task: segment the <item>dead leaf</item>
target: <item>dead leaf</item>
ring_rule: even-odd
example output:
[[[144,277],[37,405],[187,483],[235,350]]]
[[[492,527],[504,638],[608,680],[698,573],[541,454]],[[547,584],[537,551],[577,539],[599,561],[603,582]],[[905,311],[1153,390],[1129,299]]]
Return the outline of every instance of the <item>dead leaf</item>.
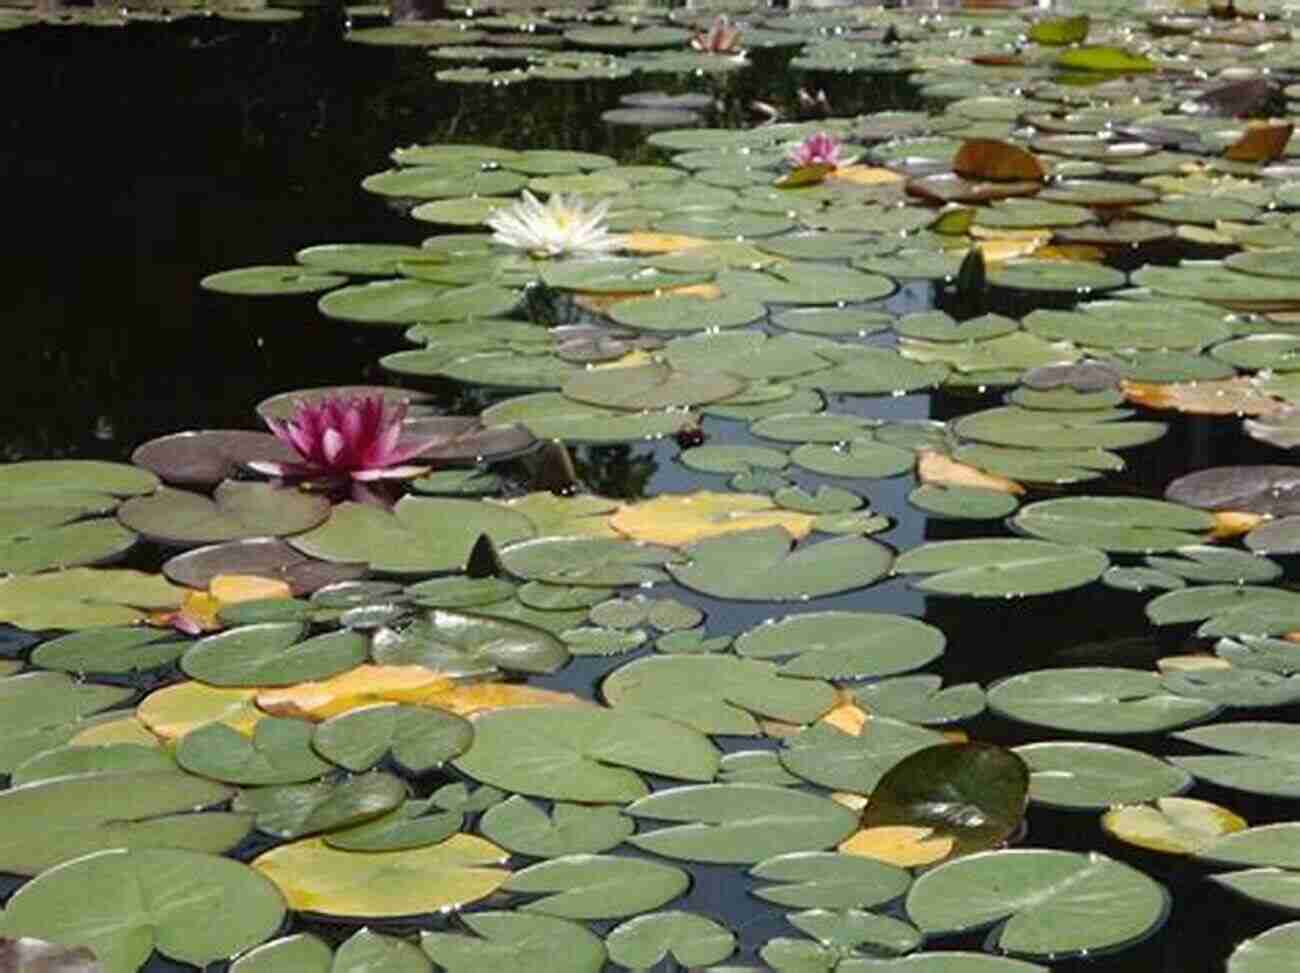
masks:
[[[285,688],[265,689],[256,692],[256,706],[264,712],[277,716],[319,721],[362,706],[386,702],[424,704],[427,699],[455,688],[455,682],[449,677],[417,665],[397,666],[362,665],[326,680],[300,683]]]
[[[735,532],[775,526],[781,526],[796,540],[806,537],[811,531],[815,516],[779,508],[768,495],[698,491],[689,495],[667,494],[626,506],[609,518],[609,524],[621,534],[639,541],[676,547],[685,546],[699,540]]]
[[[850,165],[837,168],[828,173],[826,177],[828,181],[838,181],[870,186],[895,184],[905,182],[905,177],[898,173],[886,168],[857,165]]]
[[[1277,122],[1269,121],[1250,124],[1240,139],[1224,151],[1224,158],[1234,161],[1249,162],[1263,162],[1276,160],[1283,155],[1294,130],[1294,124],[1290,122]]]
[[[820,718],[819,722],[828,724],[851,736],[860,736],[870,717],[869,713],[862,708],[851,694],[843,690],[836,690],[836,704]]]
[[[1230,539],[1249,532],[1270,517],[1265,515],[1242,511],[1216,511],[1212,513],[1215,523],[1210,535],[1210,539],[1215,540]]]
[[[1220,670],[1232,668],[1231,663],[1217,656],[1202,654],[1184,654],[1163,657],[1157,660],[1156,667],[1161,673],[1190,672],[1209,670]]]
[[[1015,495],[1025,494],[1025,487],[1017,482],[1003,477],[984,472],[974,467],[959,462],[935,450],[923,449],[918,452],[917,474],[922,483],[934,485],[959,486],[993,490]]]
[[[881,826],[857,831],[838,846],[839,852],[882,861],[902,867],[914,867],[932,864],[945,858],[952,852],[956,840],[950,836],[934,837],[934,828],[910,826]]]
[[[1166,384],[1136,382],[1127,380],[1121,381],[1121,389],[1127,401],[1153,409],[1172,409],[1185,413],[1201,415],[1238,415],[1267,416],[1282,412],[1287,404],[1259,392],[1250,377],[1239,376],[1230,379]]]
[[[212,578],[208,586],[209,594],[225,605],[236,604],[248,601],[270,599],[288,599],[293,597],[291,586],[284,581],[254,575],[232,574],[219,574]]]
[[[1045,177],[1045,170],[1040,161],[1030,151],[999,139],[967,139],[962,145],[953,160],[952,168],[958,175],[968,179],[1014,182],[1019,181],[1042,181]]]
[[[661,233],[649,231],[634,231],[625,234],[617,235],[621,249],[638,254],[661,254],[677,252],[711,244],[716,241],[686,235]]]

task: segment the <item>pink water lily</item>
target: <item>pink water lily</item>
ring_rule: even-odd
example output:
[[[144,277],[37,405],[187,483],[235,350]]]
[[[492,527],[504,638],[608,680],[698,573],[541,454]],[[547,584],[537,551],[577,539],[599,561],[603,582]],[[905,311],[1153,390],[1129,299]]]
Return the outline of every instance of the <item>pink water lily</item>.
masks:
[[[787,158],[794,167],[799,168],[816,165],[825,165],[835,169],[841,162],[841,143],[835,137],[824,132],[816,132],[791,150]]]
[[[403,439],[403,424],[407,411],[407,402],[389,403],[380,394],[353,398],[327,394],[315,401],[297,401],[292,416],[286,420],[264,417],[264,421],[277,438],[296,451],[303,458],[301,463],[277,463],[261,462],[250,464],[258,471],[281,477],[336,479],[348,478],[363,481],[414,476],[427,471],[425,466],[400,464],[433,448],[438,442],[437,438]]]
[[[710,54],[740,54],[741,31],[733,25],[725,15],[718,15],[706,32],[696,32],[690,42],[691,47],[698,52]]]

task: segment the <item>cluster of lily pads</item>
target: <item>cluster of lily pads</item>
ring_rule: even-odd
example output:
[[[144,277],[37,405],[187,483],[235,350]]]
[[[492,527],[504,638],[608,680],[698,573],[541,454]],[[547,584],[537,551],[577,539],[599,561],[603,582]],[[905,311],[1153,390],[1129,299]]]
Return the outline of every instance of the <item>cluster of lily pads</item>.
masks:
[[[169,23],[195,17],[215,17],[228,22],[278,24],[300,20],[304,16],[301,10],[292,8],[303,4],[293,3],[280,7],[270,6],[263,0],[132,0],[120,3],[65,3],[60,0],[8,0],[0,5],[0,32],[34,26],[112,28],[122,28],[131,23]]]
[[[914,64],[941,109],[735,130],[678,128],[648,137],[664,164],[625,165],[606,155],[462,145],[405,146],[363,184],[441,230],[421,244],[332,243],[299,251],[295,264],[214,273],[203,286],[226,295],[317,295],[324,317],[401,334],[410,346],[380,360],[390,374],[486,389],[492,402],[479,416],[436,416],[418,391],[353,386],[282,393],[255,407],[273,431],[190,430],[140,445],[129,465],[65,459],[0,466],[0,620],[25,631],[0,662],[0,871],[30,877],[0,912],[0,933],[92,948],[106,973],[131,973],[157,954],[201,966],[233,957],[232,973],[296,971],[651,968],[665,958],[712,969],[1028,973],[1048,962],[1140,943],[1166,921],[1169,893],[1141,870],[1110,857],[1040,848],[1022,827],[1026,804],[1087,815],[1123,843],[1200,862],[1217,885],[1282,913],[1297,909],[1300,821],[1253,826],[1230,808],[1182,795],[1199,783],[1285,802],[1300,799],[1300,729],[1287,721],[1233,718],[1300,702],[1300,600],[1277,557],[1300,552],[1300,466],[1215,467],[1166,483],[1162,499],[1084,493],[1167,429],[1129,407],[1239,416],[1261,442],[1295,446],[1300,192],[1286,120],[1251,126],[1213,112],[1285,93],[1186,70],[1272,66],[1291,22],[1155,16],[1139,24],[996,15],[929,19],[875,13],[896,36],[840,39]],[[931,671],[949,643],[938,627],[910,617],[816,605],[894,576],[938,597],[1023,598],[1102,585],[1145,594],[1151,626],[1180,626],[1193,650],[1144,669],[1102,665],[1030,670],[992,684],[947,685]],[[662,441],[678,435],[677,460],[713,489],[630,500],[539,488],[508,463],[553,439],[572,445]],[[759,908],[785,911],[789,933],[755,943],[695,903],[682,862],[734,866]],[[986,525],[985,536],[898,546],[867,496],[877,480],[914,475],[909,501],[929,517]],[[948,422],[873,416],[880,398],[930,391],[1005,394]],[[1231,973],[1292,970],[1300,945],[1294,921],[1238,946]],[[784,603],[779,618],[734,633],[710,620],[729,602]],[[299,920],[407,924],[419,937],[361,929],[334,949]],[[964,738],[981,713],[1020,727],[1034,741],[1008,750]],[[364,487],[398,465],[418,465],[400,497]],[[556,673],[588,664],[597,682],[589,695],[557,688]],[[1087,87],[1062,83],[1062,68],[1127,71]],[[948,948],[951,938],[989,927],[988,953]],[[1170,240],[1217,260],[1157,264]],[[1156,737],[1161,755],[1114,741]],[[906,311],[917,293],[947,310]],[[942,60],[923,43],[947,29]]]

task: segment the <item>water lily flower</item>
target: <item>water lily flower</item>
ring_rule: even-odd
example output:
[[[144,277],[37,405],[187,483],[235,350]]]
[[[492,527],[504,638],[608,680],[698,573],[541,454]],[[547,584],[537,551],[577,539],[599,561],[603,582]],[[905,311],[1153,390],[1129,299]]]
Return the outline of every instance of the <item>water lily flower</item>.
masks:
[[[403,437],[403,423],[407,410],[406,402],[390,403],[380,394],[353,398],[336,395],[327,395],[314,401],[299,401],[292,416],[285,421],[264,416],[264,421],[276,437],[296,451],[303,458],[301,463],[256,462],[249,465],[261,472],[276,476],[299,478],[345,479],[363,481],[414,476],[427,471],[425,466],[400,464],[436,446],[438,439]]]
[[[577,196],[566,199],[562,193],[552,194],[545,205],[525,189],[520,201],[509,207],[494,211],[485,222],[495,231],[494,240],[509,246],[529,251],[533,256],[546,258],[567,255],[601,255],[621,246],[619,238],[609,235],[605,220],[611,201],[603,200],[588,208]]]
[[[837,168],[841,161],[841,143],[835,137],[824,132],[817,132],[793,148],[787,156],[788,161],[796,168],[818,165],[823,165]]]
[[[690,46],[698,52],[710,54],[740,54],[741,31],[733,25],[725,15],[718,15],[707,32],[697,32],[690,41]]]

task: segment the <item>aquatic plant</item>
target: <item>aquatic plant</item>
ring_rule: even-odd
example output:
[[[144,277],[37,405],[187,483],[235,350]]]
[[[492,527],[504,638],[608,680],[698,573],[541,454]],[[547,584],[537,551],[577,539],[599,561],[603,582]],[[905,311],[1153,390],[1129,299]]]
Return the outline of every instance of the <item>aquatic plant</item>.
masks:
[[[718,15],[707,31],[698,32],[691,38],[690,45],[695,51],[710,54],[741,54],[740,42],[741,38],[741,30],[730,23],[729,18],[724,15]]]
[[[588,208],[577,196],[566,199],[562,193],[554,193],[544,205],[525,189],[520,201],[505,209],[495,211],[485,222],[495,231],[493,239],[508,246],[526,250],[534,256],[546,258],[568,255],[600,255],[618,248],[620,241],[608,234],[605,220],[611,201],[603,200]]]
[[[428,451],[437,444],[437,439],[403,437],[403,424],[407,411],[406,402],[389,403],[382,395],[351,397],[328,395],[315,401],[298,401],[292,416],[284,420],[268,416],[263,419],[276,437],[296,451],[303,458],[301,463],[256,462],[249,464],[258,471],[277,476],[299,478],[350,479],[364,481],[415,476],[426,471],[423,465],[403,465],[405,461]]]
[[[815,165],[822,165],[837,168],[841,162],[841,142],[833,136],[821,130],[811,135],[792,149],[787,157],[789,162],[797,168]]]

